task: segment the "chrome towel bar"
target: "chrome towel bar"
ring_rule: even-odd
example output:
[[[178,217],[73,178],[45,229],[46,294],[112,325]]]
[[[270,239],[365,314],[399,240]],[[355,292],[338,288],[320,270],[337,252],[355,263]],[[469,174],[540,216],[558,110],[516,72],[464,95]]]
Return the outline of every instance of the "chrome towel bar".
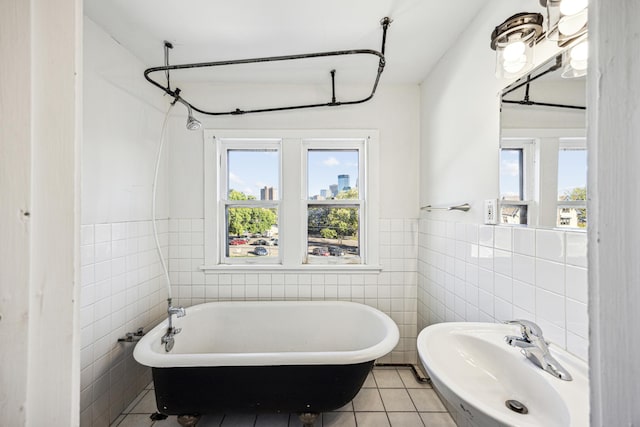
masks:
[[[422,210],[432,211],[433,210],[446,210],[450,211],[454,210],[463,211],[465,212],[470,210],[471,207],[469,203],[465,203],[463,204],[446,207],[435,207],[431,205],[427,205],[420,208]]]

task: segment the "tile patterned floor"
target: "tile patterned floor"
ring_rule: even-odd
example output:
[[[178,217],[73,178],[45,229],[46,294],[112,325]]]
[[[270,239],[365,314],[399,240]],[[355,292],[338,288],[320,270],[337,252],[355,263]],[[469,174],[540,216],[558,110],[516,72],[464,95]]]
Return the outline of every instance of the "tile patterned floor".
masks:
[[[431,386],[417,382],[410,369],[398,368],[376,367],[368,377],[359,393],[350,403],[336,411],[321,414],[315,424],[316,427],[457,427],[453,420]],[[296,414],[262,414],[258,415],[236,414],[204,415],[197,427],[298,427],[302,425]],[[161,421],[152,421],[149,415],[156,412],[154,392],[151,385],[142,392],[110,427],[179,427],[175,416]]]

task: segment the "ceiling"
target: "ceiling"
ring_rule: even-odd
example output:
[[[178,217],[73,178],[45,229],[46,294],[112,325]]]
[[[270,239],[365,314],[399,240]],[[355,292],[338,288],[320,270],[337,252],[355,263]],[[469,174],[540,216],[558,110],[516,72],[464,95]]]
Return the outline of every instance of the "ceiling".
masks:
[[[193,63],[352,49],[369,49],[380,50],[382,37],[381,18],[388,16],[394,20],[388,31],[385,55],[387,62],[382,82],[419,84],[487,0],[225,0],[84,0],[84,13],[148,67],[164,65],[163,40],[171,41],[175,48],[170,51],[170,64]],[[193,71],[185,72],[178,80],[196,81],[270,83],[296,82],[311,83],[328,79],[330,69],[337,68],[336,80],[360,83],[365,75],[375,77],[378,59],[370,54],[358,56],[224,67],[216,67],[215,74]]]

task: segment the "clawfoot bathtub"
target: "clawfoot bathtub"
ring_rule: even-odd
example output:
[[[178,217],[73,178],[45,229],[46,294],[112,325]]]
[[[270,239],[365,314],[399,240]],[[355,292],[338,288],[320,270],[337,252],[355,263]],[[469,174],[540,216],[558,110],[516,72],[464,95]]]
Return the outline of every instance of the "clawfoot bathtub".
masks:
[[[160,340],[167,328],[167,321],[162,322],[143,337],[134,349],[134,357],[139,363],[151,367],[159,412],[169,415],[180,415],[182,425],[195,425],[200,414],[230,412],[279,412],[305,414],[301,417],[306,425],[312,425],[315,414],[337,409],[348,403],[357,394],[376,360],[390,352],[399,340],[398,327],[387,315],[369,306],[350,302],[213,302],[187,308],[187,316],[174,320],[174,326],[183,330],[175,337],[175,347],[168,353]]]

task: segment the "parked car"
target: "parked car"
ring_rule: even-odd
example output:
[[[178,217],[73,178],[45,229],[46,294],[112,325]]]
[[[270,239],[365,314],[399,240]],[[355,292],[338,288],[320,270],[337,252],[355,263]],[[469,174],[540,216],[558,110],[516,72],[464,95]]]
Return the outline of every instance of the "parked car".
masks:
[[[329,252],[327,248],[325,247],[317,247],[312,250],[312,255],[321,256],[329,256]]]
[[[347,253],[344,250],[344,249],[338,247],[330,246],[328,249],[330,255],[333,256],[343,256]]]
[[[247,241],[243,239],[234,239],[229,242],[229,245],[242,245],[246,243],[247,243]]]
[[[268,252],[266,248],[262,246],[258,246],[254,248],[254,251],[253,251],[256,256],[264,256],[268,255]]]
[[[278,238],[272,238],[271,241],[272,243],[271,244],[275,246],[278,246]]]
[[[271,244],[267,241],[263,239],[259,239],[250,244],[255,245],[259,245],[264,246],[269,245]]]

